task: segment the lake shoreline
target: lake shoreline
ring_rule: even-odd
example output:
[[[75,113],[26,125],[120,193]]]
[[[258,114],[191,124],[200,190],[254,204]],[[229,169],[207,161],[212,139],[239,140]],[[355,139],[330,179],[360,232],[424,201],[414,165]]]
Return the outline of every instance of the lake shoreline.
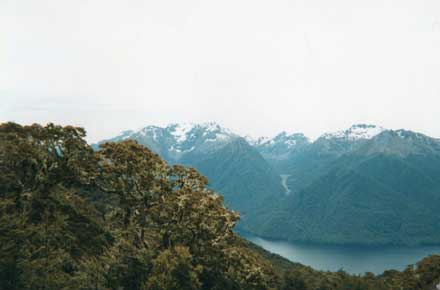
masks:
[[[267,239],[259,236],[241,233],[240,236],[270,252],[281,256],[291,261],[305,265],[321,271],[334,271],[343,270],[350,274],[361,275],[367,272],[371,272],[375,274],[381,274],[385,271],[390,270],[397,270],[402,271],[409,265],[414,264],[427,256],[440,253],[440,246],[397,247],[389,246],[377,246],[373,247],[365,246],[324,245],[320,244],[300,243]]]
[[[369,249],[389,247],[387,248],[405,248],[410,249],[424,247],[440,247],[440,243],[344,243],[322,242],[315,241],[295,240],[289,239],[275,238],[261,234],[256,234],[250,231],[245,230],[239,227],[239,229],[236,229],[235,232],[242,237],[247,236],[257,236],[261,238],[275,242],[287,242],[302,245],[324,246],[327,247],[341,247],[364,248]]]

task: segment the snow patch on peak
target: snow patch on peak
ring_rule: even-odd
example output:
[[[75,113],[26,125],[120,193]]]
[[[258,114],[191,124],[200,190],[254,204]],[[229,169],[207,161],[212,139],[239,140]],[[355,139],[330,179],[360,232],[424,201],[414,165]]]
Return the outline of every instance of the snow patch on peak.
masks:
[[[222,127],[218,124],[214,122],[208,122],[204,123],[177,123],[168,125],[165,129],[172,135],[176,142],[179,146],[189,140],[192,140],[195,136],[199,136],[199,134],[205,138],[204,142],[217,142],[215,141],[225,142],[229,141],[232,137],[237,136],[231,130]]]
[[[348,129],[339,131],[332,133],[325,133],[322,137],[326,139],[347,139],[352,141],[356,140],[365,139],[370,139],[376,136],[386,130],[385,128],[379,126],[362,124],[357,124],[359,125],[354,125]]]
[[[370,139],[383,132],[385,129],[379,126],[361,124],[363,125],[355,125],[350,128],[347,132],[348,134],[348,138],[352,140],[363,139]]]
[[[203,128],[207,131],[211,132],[219,130],[227,130],[225,129],[224,129],[218,124],[214,122],[207,122],[205,123],[201,123],[199,126]]]
[[[222,127],[218,123],[212,122],[206,122],[208,123],[203,123],[199,125],[202,129],[204,129],[206,134],[215,132],[218,133],[225,135],[236,135],[230,129]]]
[[[254,146],[258,146],[264,144],[272,139],[270,138],[265,136],[256,138],[249,135],[247,135],[243,138],[251,145]]]
[[[403,130],[399,130],[397,131],[396,131],[399,137],[401,138],[405,138],[405,135]]]
[[[156,126],[147,126],[137,132],[136,134],[140,134],[139,135],[144,137],[148,136],[152,136],[153,140],[157,141],[158,135],[158,130],[160,130],[160,128]]]
[[[305,139],[309,140],[308,139],[303,133],[289,133],[285,131],[282,131],[282,132],[275,136],[273,139],[278,140],[285,140],[289,139],[292,140]]]
[[[297,140],[293,140],[289,139],[291,140],[286,140],[285,143],[286,144],[288,148],[292,148],[293,147],[297,144]]]
[[[226,134],[220,133],[216,133],[214,137],[213,138],[209,138],[204,141],[205,142],[222,142],[229,141],[231,138],[231,136]]]
[[[423,134],[407,130],[401,129],[395,131],[399,137],[403,139],[408,138],[413,138],[422,139],[427,136],[424,136]]]
[[[118,137],[123,140],[130,138],[140,138],[149,137],[156,141],[157,141],[162,137],[171,135],[176,147],[171,151],[182,150],[184,144],[187,148],[187,144],[190,147],[194,140],[201,137],[210,141],[211,142],[218,141],[225,142],[239,135],[234,133],[229,129],[225,128],[214,122],[207,122],[205,123],[171,123],[165,126],[156,126],[152,125],[140,128],[134,131],[124,131]]]
[[[176,147],[172,146],[168,149],[171,151],[173,151],[177,153],[187,153],[193,151],[195,148],[195,146],[192,146],[191,148],[183,150],[179,148],[174,148]]]
[[[173,136],[178,143],[182,143],[186,141],[188,138],[188,133],[192,131],[195,126],[194,124],[188,123],[182,123],[180,124],[170,124],[167,128]]]
[[[271,138],[265,137],[261,137],[257,139],[252,138],[247,136],[246,140],[253,146],[264,147],[270,148],[276,146],[276,147],[280,146],[285,148],[289,150],[296,147],[297,145],[310,142],[310,139],[305,136],[304,134],[300,133],[288,133],[285,131],[283,131]]]
[[[286,145],[288,149],[295,147],[298,143],[299,142],[310,142],[309,138],[307,138],[304,134],[300,133],[288,133],[285,131],[283,131],[272,139],[272,143],[281,143]]]

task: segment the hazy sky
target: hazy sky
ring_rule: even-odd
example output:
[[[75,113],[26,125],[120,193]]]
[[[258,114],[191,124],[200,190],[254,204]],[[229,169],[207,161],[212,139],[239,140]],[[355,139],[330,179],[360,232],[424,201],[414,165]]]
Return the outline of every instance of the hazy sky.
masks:
[[[198,0],[0,0],[0,122],[11,120],[21,123],[52,122],[85,126],[91,141],[114,135],[125,129],[132,129],[151,124],[161,125],[171,122],[191,122],[216,121],[238,132],[256,135],[271,135],[280,130],[301,131],[314,138],[325,131],[332,131],[348,127],[354,123],[372,123],[395,129],[408,128],[440,138],[440,0],[294,0]]]

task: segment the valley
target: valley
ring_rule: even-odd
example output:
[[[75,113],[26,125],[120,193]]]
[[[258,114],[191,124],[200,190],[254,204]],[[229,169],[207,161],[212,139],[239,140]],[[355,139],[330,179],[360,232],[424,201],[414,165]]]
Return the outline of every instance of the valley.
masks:
[[[291,191],[288,185],[288,183],[287,183],[290,176],[289,174],[282,174],[280,175],[281,179],[281,183],[284,189],[285,189],[285,193],[286,195],[290,195]]]
[[[337,245],[390,246],[410,246],[440,244],[440,217],[437,213],[440,205],[440,140],[419,133],[406,130],[390,130],[374,125],[359,124],[338,132],[326,133],[312,141],[303,134],[282,132],[271,138],[265,137],[253,138],[237,134],[214,122],[197,124],[173,124],[164,127],[148,126],[138,131],[127,131],[107,141],[135,140],[151,149],[171,164],[182,164],[196,168],[209,179],[211,188],[222,194],[228,207],[239,212],[242,218],[237,228],[255,235],[284,241]]]

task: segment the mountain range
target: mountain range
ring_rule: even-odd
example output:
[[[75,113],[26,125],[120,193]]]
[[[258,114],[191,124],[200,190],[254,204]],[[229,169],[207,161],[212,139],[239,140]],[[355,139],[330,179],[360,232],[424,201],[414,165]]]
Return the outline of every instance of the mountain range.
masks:
[[[213,122],[200,124],[172,124],[164,127],[148,126],[138,131],[126,131],[115,137],[105,141],[117,141],[133,139],[148,147],[172,164],[179,163],[196,168],[210,180],[210,186],[224,196],[226,205],[240,212],[243,217],[238,229],[269,238],[318,243],[375,245],[382,244],[407,245],[440,243],[440,217],[437,209],[440,205],[440,140],[419,133],[406,130],[389,130],[373,125],[359,124],[338,132],[324,134],[314,141],[299,133],[289,134],[284,131],[272,138],[241,136]]]
[[[182,164],[196,168],[209,179],[211,187],[223,195],[227,206],[241,213],[243,224],[246,220],[247,214],[254,211],[268,200],[279,199],[283,197],[284,188],[280,182],[279,174],[262,156],[257,149],[248,143],[244,138],[213,122],[201,124],[172,124],[165,127],[149,126],[137,131],[126,131],[116,137],[102,142],[111,141],[116,142],[128,139],[132,139],[149,148],[171,164]]]

